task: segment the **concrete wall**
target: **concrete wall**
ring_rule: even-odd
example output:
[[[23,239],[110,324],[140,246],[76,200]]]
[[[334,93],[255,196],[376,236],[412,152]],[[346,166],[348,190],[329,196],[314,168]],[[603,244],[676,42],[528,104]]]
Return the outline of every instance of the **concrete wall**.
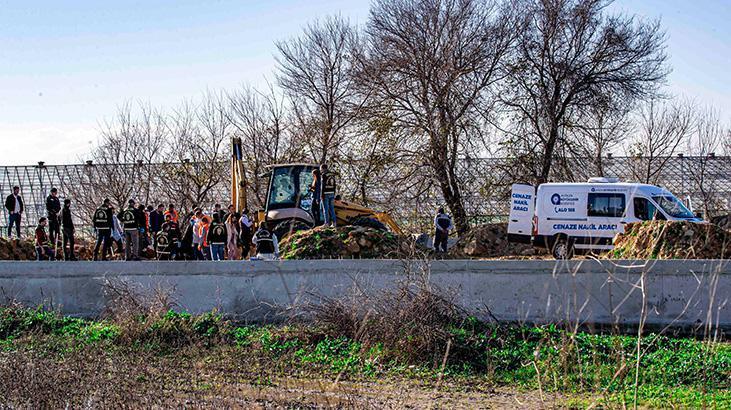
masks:
[[[709,325],[731,328],[731,262],[715,260],[661,261],[599,261],[589,260],[562,262],[537,260],[525,261],[436,261],[431,263],[390,260],[323,260],[325,261],[240,262],[0,262],[0,302],[15,300],[28,305],[47,304],[71,315],[92,316],[101,314],[109,297],[104,284],[107,280],[124,280],[146,293],[160,287],[171,291],[181,308],[196,313],[218,308],[223,312],[248,321],[277,321],[277,312],[317,295],[334,297],[346,295],[357,289],[366,293],[424,276],[430,284],[454,293],[458,303],[483,319],[536,322],[562,322],[635,325],[639,322],[643,306],[642,289],[646,295],[647,324],[656,326],[699,327]]]

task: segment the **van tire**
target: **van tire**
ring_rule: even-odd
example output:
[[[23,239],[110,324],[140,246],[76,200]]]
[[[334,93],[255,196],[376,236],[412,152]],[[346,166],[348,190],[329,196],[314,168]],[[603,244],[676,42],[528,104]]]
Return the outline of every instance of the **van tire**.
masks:
[[[567,236],[563,235],[558,235],[554,240],[551,248],[551,252],[554,258],[558,260],[568,260],[572,258],[574,254],[574,250],[573,243]]]

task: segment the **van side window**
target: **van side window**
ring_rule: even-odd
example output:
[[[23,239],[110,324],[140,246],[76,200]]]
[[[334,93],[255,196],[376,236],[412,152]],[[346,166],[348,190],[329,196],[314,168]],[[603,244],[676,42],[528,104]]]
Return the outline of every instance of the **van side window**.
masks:
[[[625,194],[603,193],[588,193],[588,204],[587,215],[591,217],[621,217],[624,215],[625,207]]]

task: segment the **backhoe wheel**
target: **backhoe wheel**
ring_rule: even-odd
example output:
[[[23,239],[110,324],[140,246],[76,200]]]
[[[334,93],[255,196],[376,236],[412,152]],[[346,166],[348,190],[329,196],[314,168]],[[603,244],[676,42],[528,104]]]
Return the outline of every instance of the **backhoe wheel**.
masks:
[[[273,231],[279,241],[283,240],[286,237],[298,231],[307,230],[312,227],[307,224],[298,220],[284,220],[276,225]]]
[[[388,231],[387,227],[381,222],[375,218],[365,217],[358,217],[349,224],[353,226],[358,226],[372,228],[381,231]]]
[[[552,248],[552,254],[555,259],[560,260],[567,260],[572,258],[574,254],[573,242],[567,237],[562,235],[555,238]]]

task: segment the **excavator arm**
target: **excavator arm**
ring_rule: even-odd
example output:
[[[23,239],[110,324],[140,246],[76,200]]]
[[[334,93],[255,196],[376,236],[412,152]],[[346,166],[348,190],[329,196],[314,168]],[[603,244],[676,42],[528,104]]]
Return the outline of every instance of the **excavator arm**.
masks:
[[[248,207],[247,200],[247,178],[243,160],[242,142],[240,138],[234,137],[232,141],[231,181],[231,186],[232,202],[237,212],[241,212]]]

